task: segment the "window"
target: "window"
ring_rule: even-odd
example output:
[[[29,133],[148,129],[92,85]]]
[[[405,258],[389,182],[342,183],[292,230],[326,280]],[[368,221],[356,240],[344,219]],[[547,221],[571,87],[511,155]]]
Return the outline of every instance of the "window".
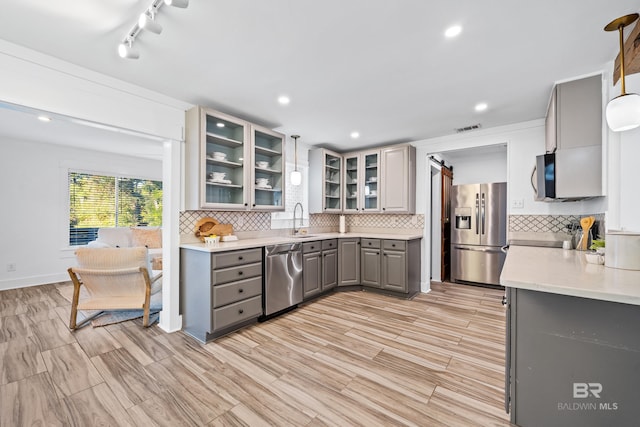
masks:
[[[162,226],[162,182],[144,179],[90,174],[79,172],[69,171],[68,176],[69,200],[69,242],[70,246],[84,245],[96,239],[98,228],[103,227],[134,226]]]

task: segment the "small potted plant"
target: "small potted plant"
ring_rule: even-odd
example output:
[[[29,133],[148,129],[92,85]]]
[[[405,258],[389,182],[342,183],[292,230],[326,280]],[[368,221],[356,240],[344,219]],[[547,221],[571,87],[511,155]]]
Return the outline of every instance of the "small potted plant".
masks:
[[[603,239],[594,239],[589,249],[596,251],[599,254],[603,255],[605,252],[605,240]]]

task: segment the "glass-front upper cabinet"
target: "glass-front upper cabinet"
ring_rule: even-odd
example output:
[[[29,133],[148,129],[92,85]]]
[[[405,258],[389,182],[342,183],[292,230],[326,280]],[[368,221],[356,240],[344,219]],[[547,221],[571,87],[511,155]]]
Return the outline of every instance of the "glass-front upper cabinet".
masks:
[[[249,133],[247,123],[223,114],[206,112],[204,122],[206,139],[203,168],[205,183],[203,207],[234,208],[243,208],[247,206],[245,183],[246,172],[245,168],[247,153],[247,144]]]
[[[362,159],[362,172],[360,176],[360,179],[363,185],[362,188],[361,206],[363,211],[368,212],[379,211],[380,209],[379,178],[380,180],[379,171],[380,150],[361,153]],[[403,171],[397,171],[400,173]]]
[[[342,198],[342,188],[341,184],[342,180],[342,156],[328,152],[325,152],[324,171],[324,212],[330,212],[334,211],[338,212],[342,211],[341,196]]]
[[[284,140],[285,136],[281,134],[262,127],[253,126],[252,130],[253,142],[253,158],[252,177],[251,181],[252,185],[252,208],[263,210],[284,210],[285,178],[285,159]]]
[[[360,188],[358,179],[360,174],[360,154],[354,154],[352,155],[344,155],[344,213],[357,213],[360,208]]]

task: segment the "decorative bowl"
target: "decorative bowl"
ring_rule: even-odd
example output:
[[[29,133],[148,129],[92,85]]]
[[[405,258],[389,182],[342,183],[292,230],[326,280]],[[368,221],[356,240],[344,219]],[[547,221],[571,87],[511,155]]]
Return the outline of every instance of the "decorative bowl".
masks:
[[[604,264],[604,255],[594,252],[586,252],[584,255],[587,262],[587,263],[600,265]]]

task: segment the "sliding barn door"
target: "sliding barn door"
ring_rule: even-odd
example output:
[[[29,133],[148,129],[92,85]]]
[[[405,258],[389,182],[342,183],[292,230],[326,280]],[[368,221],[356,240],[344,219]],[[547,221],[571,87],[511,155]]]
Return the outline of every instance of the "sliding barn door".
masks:
[[[450,278],[450,250],[451,228],[451,199],[450,199],[453,176],[452,170],[443,166],[441,169],[441,198],[441,256],[441,281],[443,282]]]

